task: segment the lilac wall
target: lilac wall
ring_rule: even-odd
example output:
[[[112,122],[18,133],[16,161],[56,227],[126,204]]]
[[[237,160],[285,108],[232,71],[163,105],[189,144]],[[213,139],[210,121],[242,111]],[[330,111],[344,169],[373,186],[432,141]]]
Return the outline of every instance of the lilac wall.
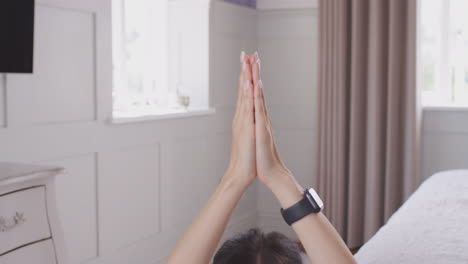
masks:
[[[232,3],[236,4],[253,8],[256,8],[256,4],[257,0],[223,0],[226,2]]]

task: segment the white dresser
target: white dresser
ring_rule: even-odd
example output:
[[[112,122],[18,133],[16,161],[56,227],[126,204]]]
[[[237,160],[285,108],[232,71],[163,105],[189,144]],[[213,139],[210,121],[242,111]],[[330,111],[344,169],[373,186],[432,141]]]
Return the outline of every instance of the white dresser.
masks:
[[[62,173],[62,169],[60,168],[26,165],[0,162],[0,264],[67,264],[63,234],[57,214],[55,200],[54,179],[56,175]]]

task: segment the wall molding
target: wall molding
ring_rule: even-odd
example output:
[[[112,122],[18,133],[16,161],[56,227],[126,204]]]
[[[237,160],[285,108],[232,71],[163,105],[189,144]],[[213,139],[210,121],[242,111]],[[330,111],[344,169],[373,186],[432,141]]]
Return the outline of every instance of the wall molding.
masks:
[[[146,144],[130,145],[98,153],[98,193],[97,202],[99,210],[98,219],[99,240],[98,245],[100,255],[106,255],[115,250],[120,250],[145,240],[151,237],[157,237],[161,235],[162,229],[161,173],[161,144],[157,141],[149,141]],[[116,202],[121,202],[118,204],[135,204],[143,200],[151,202],[151,207],[141,208],[134,210],[123,218],[118,209],[112,206]],[[124,162],[135,165],[131,170],[135,174],[130,178],[125,176],[125,174],[130,175],[129,171],[121,172],[127,165],[118,165]],[[123,197],[121,194],[127,191],[134,194]],[[145,225],[149,229],[144,230],[139,226]],[[152,218],[153,222],[144,218]],[[138,190],[139,196],[134,195]],[[114,235],[117,231],[120,235]],[[115,166],[121,166],[116,169]]]
[[[276,9],[284,9],[305,8],[318,8],[319,4],[319,0],[257,0],[257,9],[263,10]]]
[[[432,134],[439,134],[448,135],[457,134],[464,135],[468,134],[468,124],[465,122],[460,122],[460,120],[465,120],[468,116],[468,108],[438,108],[426,109],[426,107],[423,111],[422,124],[422,129],[425,135]]]

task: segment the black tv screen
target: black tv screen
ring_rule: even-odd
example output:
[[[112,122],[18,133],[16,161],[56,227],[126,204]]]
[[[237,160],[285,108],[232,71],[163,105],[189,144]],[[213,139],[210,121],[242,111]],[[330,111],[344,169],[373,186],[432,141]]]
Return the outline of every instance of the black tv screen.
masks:
[[[34,28],[34,0],[0,0],[0,73],[32,73],[33,69],[33,50]]]

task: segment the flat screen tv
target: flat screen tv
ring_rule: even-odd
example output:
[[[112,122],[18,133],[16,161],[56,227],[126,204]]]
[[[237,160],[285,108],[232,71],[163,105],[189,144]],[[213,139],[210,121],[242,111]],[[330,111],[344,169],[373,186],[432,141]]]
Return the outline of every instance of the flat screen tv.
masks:
[[[0,73],[33,73],[33,55],[34,23],[34,0],[0,0]]]

